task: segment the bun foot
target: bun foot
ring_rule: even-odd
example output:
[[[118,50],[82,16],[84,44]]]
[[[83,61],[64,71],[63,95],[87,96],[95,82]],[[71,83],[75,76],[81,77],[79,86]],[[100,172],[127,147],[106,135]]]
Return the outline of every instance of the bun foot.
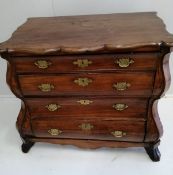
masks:
[[[159,150],[158,147],[154,147],[153,146],[149,147],[145,147],[145,149],[147,153],[152,161],[156,162],[160,161],[160,159],[161,155]]]
[[[23,153],[27,153],[34,144],[34,142],[28,141],[26,141],[26,142],[22,144],[21,148]]]

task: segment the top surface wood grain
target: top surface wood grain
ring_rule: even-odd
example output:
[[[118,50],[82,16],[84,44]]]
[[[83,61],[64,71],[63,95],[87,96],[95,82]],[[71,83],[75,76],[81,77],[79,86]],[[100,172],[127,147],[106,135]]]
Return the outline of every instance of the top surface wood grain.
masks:
[[[0,44],[0,53],[4,52],[7,48],[9,52],[41,52],[48,52],[54,51],[59,52],[63,51],[65,52],[69,50],[78,52],[83,51],[93,51],[106,48],[111,48],[111,49],[151,45],[155,45],[159,44],[163,41],[169,46],[173,46],[173,36],[167,32],[163,21],[159,18],[155,12],[147,12],[143,13],[131,13],[117,14],[95,15],[74,16],[60,17],[51,17],[29,18],[26,23],[25,23],[14,32],[12,36],[9,40],[5,42]]]

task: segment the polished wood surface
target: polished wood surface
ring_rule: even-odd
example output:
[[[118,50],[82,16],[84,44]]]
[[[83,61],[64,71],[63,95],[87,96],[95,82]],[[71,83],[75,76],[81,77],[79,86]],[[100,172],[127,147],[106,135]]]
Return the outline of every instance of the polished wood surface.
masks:
[[[97,119],[101,118],[105,120],[117,120],[144,121],[146,120],[146,116],[148,104],[148,99],[144,98],[145,99],[139,98],[117,98],[113,97],[113,98],[84,97],[74,97],[70,98],[28,98],[26,99],[26,103],[29,108],[30,114],[31,112],[31,117],[32,119],[39,118],[50,118],[54,117],[58,119],[64,119],[65,116],[67,120],[71,120],[73,118],[79,119],[80,118],[90,119],[92,118]],[[129,107],[121,111],[116,110],[116,109],[112,106],[116,104],[125,104]],[[61,107],[56,110],[52,111],[48,110],[47,106],[50,104],[55,104],[60,106]],[[85,104],[85,105],[80,103],[81,100],[90,101],[90,104]]]
[[[79,147],[88,148],[96,148],[105,146],[112,147],[123,147],[140,146],[144,148],[154,162],[160,160],[160,154],[158,147],[163,131],[162,125],[159,116],[157,106],[159,98],[165,94],[170,84],[169,61],[170,52],[173,45],[173,36],[166,31],[163,22],[157,17],[155,13],[132,13],[128,14],[94,15],[89,16],[63,17],[35,18],[30,19],[15,32],[9,40],[0,45],[0,53],[2,57],[8,61],[7,74],[7,82],[11,90],[16,96],[22,100],[21,109],[16,124],[19,133],[23,141],[22,150],[25,154],[33,146],[35,142],[46,142],[60,144],[71,144]]]
[[[117,54],[113,54],[91,55],[85,55],[63,56],[45,56],[39,57],[41,56],[25,57],[18,57],[12,58],[12,60],[16,66],[16,70],[19,74],[28,73],[60,73],[87,72],[102,72],[106,71],[129,70],[155,70],[159,54],[157,53],[159,52],[153,52],[151,53],[137,53]],[[129,58],[129,59],[134,61],[134,63],[129,65],[128,67],[121,67],[116,63],[119,59],[123,59],[121,58]],[[46,61],[51,64],[48,67],[44,68],[40,68],[34,64],[40,60]],[[86,60],[92,62],[86,66],[81,67],[75,64],[74,63],[79,60]]]
[[[68,138],[85,139],[106,140],[113,140],[126,141],[141,142],[144,140],[145,123],[144,122],[122,121],[109,121],[97,119],[78,119],[64,120],[50,118],[48,119],[36,120],[36,119],[32,121],[32,126],[34,134],[34,136],[39,137],[44,137],[49,138],[47,137],[56,138]],[[80,125],[84,123],[89,124],[93,126],[94,127],[89,130],[81,130]],[[58,129],[63,132],[58,135],[52,136],[48,131],[53,128],[54,129]],[[122,131],[126,133],[126,135],[118,137],[114,137],[114,135],[110,133],[114,131]]]
[[[5,52],[7,48],[10,54],[19,55],[42,54],[77,53],[87,53],[85,52],[95,53],[101,51],[114,51],[122,49],[135,48],[143,48],[140,50],[149,50],[148,48],[151,50],[158,45],[160,45],[163,40],[167,46],[172,46],[173,36],[166,31],[165,26],[160,18],[156,14],[155,12],[145,12],[141,13],[132,13],[100,15],[94,15],[62,17],[52,17],[32,18],[28,19],[26,23],[19,28],[18,29],[7,42],[0,44],[1,52]],[[152,45],[153,47],[147,47]]]
[[[40,95],[44,96],[49,95],[49,96],[60,95],[65,95],[63,96],[70,95],[114,95],[114,96],[118,95],[125,96],[123,95],[134,96],[143,96],[147,97],[151,95],[152,91],[153,79],[154,73],[152,72],[128,72],[130,73],[125,72],[123,73],[106,73],[102,74],[96,73],[70,74],[72,75],[67,74],[59,75],[21,75],[18,77],[20,84],[22,92],[24,95],[29,96],[36,95],[34,96]],[[130,83],[130,87],[126,90],[120,91],[113,87],[114,83],[115,84],[119,82],[125,82]],[[87,83],[89,84],[85,86],[82,86],[74,82],[74,81],[79,79],[80,78],[86,78],[92,81],[92,82]],[[37,87],[42,84],[49,84],[54,86],[54,88],[53,88],[49,91],[44,92]]]

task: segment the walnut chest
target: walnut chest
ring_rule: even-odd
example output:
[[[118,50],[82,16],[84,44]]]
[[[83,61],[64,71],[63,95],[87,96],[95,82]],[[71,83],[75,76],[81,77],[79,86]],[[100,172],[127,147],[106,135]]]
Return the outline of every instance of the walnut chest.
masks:
[[[112,147],[144,147],[150,158],[154,161],[160,161],[160,154],[158,147],[163,131],[157,110],[157,103],[159,98],[165,93],[169,86],[170,82],[170,77],[168,63],[169,54],[173,45],[173,36],[166,31],[165,26],[162,21],[153,11],[149,13],[139,13],[119,14],[97,15],[75,16],[67,17],[52,17],[30,18],[27,22],[17,29],[9,40],[0,44],[0,53],[2,57],[8,61],[7,82],[12,91],[22,102],[21,109],[17,121],[17,128],[23,141],[22,148],[22,152],[28,152],[32,145],[36,142],[46,142],[60,144],[70,144],[85,148]]]

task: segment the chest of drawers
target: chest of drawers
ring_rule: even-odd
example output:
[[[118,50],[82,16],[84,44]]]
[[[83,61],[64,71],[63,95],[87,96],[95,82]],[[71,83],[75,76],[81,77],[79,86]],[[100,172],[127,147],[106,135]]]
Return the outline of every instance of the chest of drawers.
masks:
[[[2,57],[8,61],[7,82],[12,91],[22,102],[21,109],[17,121],[17,128],[23,141],[22,148],[22,152],[28,152],[32,145],[36,142],[46,142],[58,144],[71,144],[82,148],[115,147],[144,147],[152,160],[155,161],[160,161],[160,154],[158,147],[162,133],[162,127],[157,110],[157,103],[159,98],[165,93],[169,86],[170,80],[168,61],[170,51],[173,44],[173,36],[166,31],[164,25],[154,12],[148,13],[141,13],[98,15],[63,17],[32,18],[15,31],[11,38],[0,45],[0,52]]]

